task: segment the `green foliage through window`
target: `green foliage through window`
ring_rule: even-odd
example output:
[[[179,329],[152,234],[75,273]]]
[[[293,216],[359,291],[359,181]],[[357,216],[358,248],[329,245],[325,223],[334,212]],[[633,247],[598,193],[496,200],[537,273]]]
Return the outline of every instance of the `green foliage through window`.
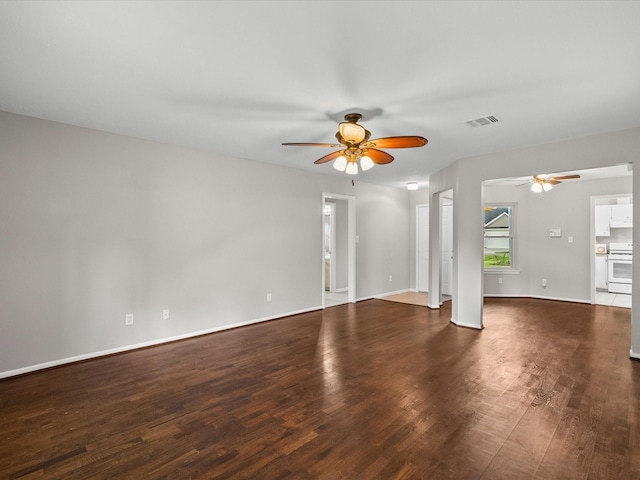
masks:
[[[514,207],[510,206],[498,206],[486,205],[485,210],[484,233],[484,266],[487,268],[512,268],[513,234],[512,224]]]

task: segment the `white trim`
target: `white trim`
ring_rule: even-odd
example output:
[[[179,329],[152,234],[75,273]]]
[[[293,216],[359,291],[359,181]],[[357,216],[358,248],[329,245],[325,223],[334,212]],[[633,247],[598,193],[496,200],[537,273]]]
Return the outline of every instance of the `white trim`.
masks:
[[[556,297],[546,296],[530,295],[508,294],[484,294],[483,297],[486,298],[526,298],[546,300],[561,301],[575,303],[591,304],[590,300],[578,299]]]
[[[415,211],[415,277],[414,279],[416,287],[414,291],[419,292],[419,288],[421,284],[420,265],[420,254],[421,240],[423,240],[426,244],[426,248],[427,266],[426,271],[422,271],[422,275],[426,276],[426,282],[427,292],[429,289],[429,268],[428,264],[429,248],[429,204],[417,204]],[[420,233],[421,222],[420,221],[420,215],[421,209],[427,209],[426,228],[427,231],[425,239],[421,239]]]
[[[381,293],[359,298],[356,300],[357,302],[374,299],[383,299],[384,297],[399,294],[406,293],[412,290],[408,289],[403,289],[401,290]]]
[[[357,302],[356,295],[356,208],[355,204],[356,200],[355,196],[322,192],[322,207],[324,212],[325,199],[332,199],[347,200],[347,224],[348,250],[347,254],[348,258],[348,279],[347,283],[348,303],[353,303]],[[324,274],[324,250],[322,256],[322,304],[324,309],[324,285],[325,281]],[[323,214],[323,226],[324,224],[324,213]]]
[[[484,328],[481,326],[456,321],[453,317],[450,320],[450,322],[459,327],[472,328],[470,329],[481,330]]]
[[[411,290],[409,289],[401,289],[403,290],[398,290],[375,295],[374,294],[373,298],[380,298],[392,295],[395,295],[405,293],[407,293]]]
[[[485,298],[534,298],[529,295],[513,294],[483,294],[484,299]]]
[[[493,267],[485,268],[483,265],[483,273],[519,274],[521,270],[517,267],[518,257],[518,246],[515,244],[519,243],[518,236],[517,226],[519,215],[518,210],[519,206],[518,202],[484,202],[483,207],[492,206],[500,208],[510,208],[509,221],[509,235],[505,237],[510,238],[510,244],[511,266],[499,268]],[[487,224],[483,225],[483,244],[484,246],[484,241],[487,237],[484,230]]]
[[[608,194],[594,195],[590,196],[590,238],[596,240],[596,231],[595,220],[596,204],[598,200],[608,199],[629,198],[633,205],[633,185],[631,192],[616,194]],[[591,304],[596,304],[596,292],[597,294],[595,274],[596,269],[595,264],[595,253],[592,248],[590,252],[590,292]]]
[[[640,360],[640,354],[636,353],[633,352],[633,349],[631,349],[630,352],[630,358]]]
[[[2,379],[68,364],[91,359],[144,348],[209,334],[213,333],[268,321],[318,310],[322,310],[323,306],[319,306],[310,308],[252,320],[244,321],[189,333],[121,347],[69,357],[39,364],[8,371],[0,372],[0,379]]]
[[[520,274],[521,272],[520,270],[516,269],[502,269],[504,270],[493,268],[485,268],[483,271],[484,274],[497,275],[505,274],[506,275],[511,275]]]
[[[549,300],[560,301],[576,303],[591,304],[590,300],[579,299],[565,298],[557,297],[543,296],[539,296],[533,295],[529,298],[538,299]]]

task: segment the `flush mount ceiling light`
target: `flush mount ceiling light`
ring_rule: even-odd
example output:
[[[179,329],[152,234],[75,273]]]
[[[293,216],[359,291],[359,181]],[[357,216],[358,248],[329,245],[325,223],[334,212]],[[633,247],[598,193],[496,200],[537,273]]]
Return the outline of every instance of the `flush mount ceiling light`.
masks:
[[[417,182],[411,182],[407,183],[407,189],[410,190],[418,190],[419,185],[418,184]]]
[[[345,122],[341,122],[338,126],[338,131],[335,135],[340,144],[322,143],[282,143],[286,146],[316,146],[336,148],[342,149],[324,156],[313,163],[320,164],[334,160],[333,166],[338,170],[353,175],[358,174],[359,168],[365,171],[377,164],[387,164],[393,161],[394,157],[378,148],[411,148],[424,146],[428,142],[426,138],[419,136],[400,136],[380,138],[373,140],[369,140],[371,133],[363,127],[357,123],[363,116],[358,113],[351,113],[344,115]]]
[[[531,190],[535,193],[540,193],[544,191],[548,191],[552,189],[554,185],[561,184],[563,180],[567,180],[580,178],[580,175],[553,176],[545,175],[535,175],[532,181]]]

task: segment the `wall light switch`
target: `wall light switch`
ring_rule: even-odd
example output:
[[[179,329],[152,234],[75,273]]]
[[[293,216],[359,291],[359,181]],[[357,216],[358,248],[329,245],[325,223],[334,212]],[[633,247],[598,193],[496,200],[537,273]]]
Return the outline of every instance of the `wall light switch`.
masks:
[[[130,314],[126,314],[125,319],[125,325],[132,325],[134,320],[134,316],[131,312]]]
[[[573,239],[574,240],[572,236],[569,236],[568,239],[568,243],[573,243]]]
[[[553,228],[549,230],[549,236],[552,238],[557,238],[561,237],[561,229],[559,228]]]

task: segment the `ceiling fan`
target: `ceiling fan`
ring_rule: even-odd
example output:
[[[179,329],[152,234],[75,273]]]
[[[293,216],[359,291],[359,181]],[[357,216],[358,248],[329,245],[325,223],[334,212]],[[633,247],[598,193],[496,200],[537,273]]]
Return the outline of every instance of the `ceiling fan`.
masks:
[[[387,164],[393,161],[394,157],[379,148],[408,148],[421,147],[427,144],[428,140],[420,136],[398,136],[381,138],[369,140],[371,133],[363,127],[357,123],[363,116],[358,113],[349,113],[344,116],[345,121],[339,124],[338,131],[335,135],[339,143],[335,144],[329,143],[281,143],[285,146],[314,146],[340,148],[339,150],[324,156],[313,163],[320,164],[335,160],[333,166],[338,170],[354,175],[358,173],[358,161],[361,169],[365,171],[377,164]]]
[[[544,191],[548,191],[552,189],[554,185],[561,183],[566,180],[576,179],[580,178],[580,175],[575,174],[573,175],[556,176],[546,175],[535,175],[532,180],[531,190],[536,193],[540,193]]]

